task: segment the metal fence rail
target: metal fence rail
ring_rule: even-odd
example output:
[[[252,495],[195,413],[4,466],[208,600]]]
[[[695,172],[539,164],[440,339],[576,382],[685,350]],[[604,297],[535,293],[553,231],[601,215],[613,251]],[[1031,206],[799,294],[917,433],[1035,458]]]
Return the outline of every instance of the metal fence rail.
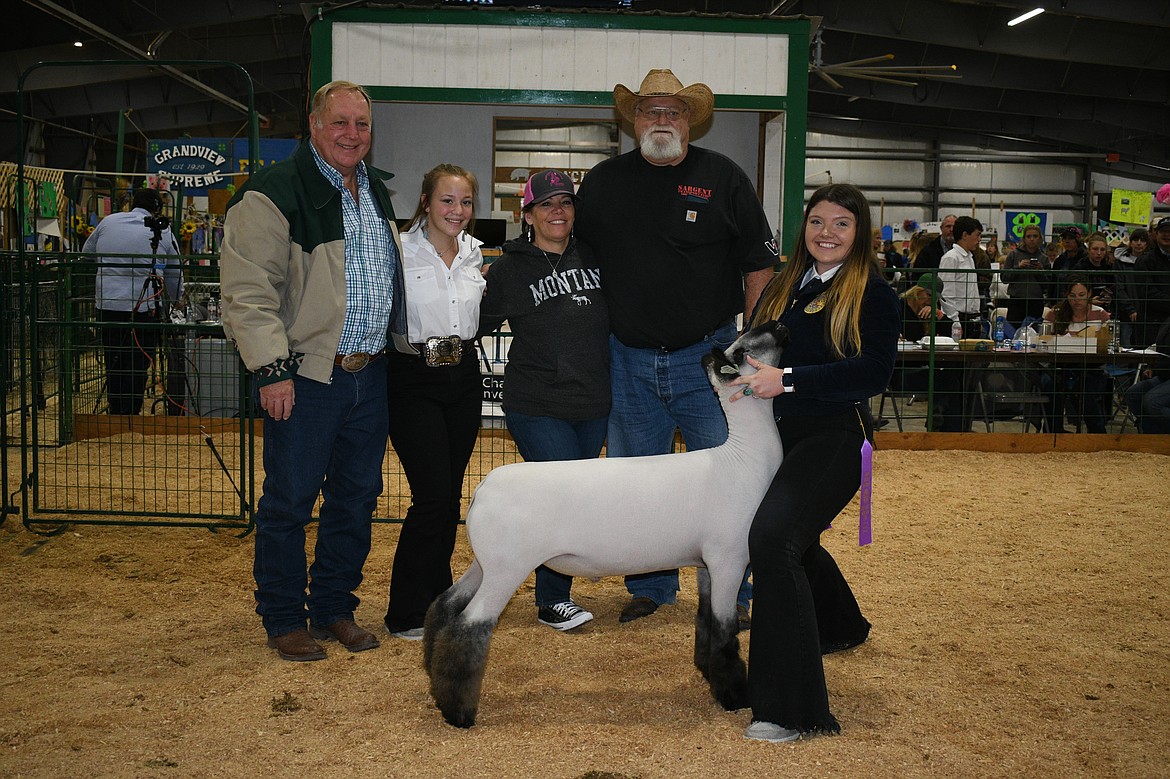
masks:
[[[140,416],[109,415],[102,335],[127,324],[96,321],[93,303],[94,262],[77,255],[25,255],[23,261],[14,253],[1,257],[0,338],[5,350],[0,362],[5,514],[21,513],[28,528],[43,528],[72,523],[210,527],[250,531],[262,476],[263,423],[255,417],[249,378],[218,324],[162,323],[136,326],[158,332],[158,344],[150,351],[150,376]],[[1039,398],[1050,400],[1038,378],[1048,364],[1043,355],[988,355],[955,363],[955,355],[929,352],[900,357],[889,391],[872,400],[875,416],[885,417],[887,429],[939,430],[939,410],[949,402],[947,385],[936,380],[947,371],[963,370],[963,410],[971,430],[1038,430],[1045,410]],[[465,508],[478,482],[496,466],[521,460],[496,408],[486,402],[483,426],[464,483]],[[1111,432],[1133,432],[1132,419],[1122,403],[1123,384],[1132,380],[1138,359],[1112,360],[1095,355],[1067,368],[1109,378],[1101,389]],[[401,521],[410,505],[410,487],[391,447],[384,462],[384,490],[375,510],[376,521]],[[488,339],[486,360],[494,375],[485,375],[485,387],[500,380],[505,338]],[[215,284],[218,269],[184,259],[192,290]]]

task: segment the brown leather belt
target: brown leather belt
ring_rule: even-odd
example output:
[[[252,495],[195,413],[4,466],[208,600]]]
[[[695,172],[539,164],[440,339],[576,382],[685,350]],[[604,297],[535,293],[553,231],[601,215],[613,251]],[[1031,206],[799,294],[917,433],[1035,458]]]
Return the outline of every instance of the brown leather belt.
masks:
[[[385,355],[385,350],[381,350],[375,353],[357,352],[344,355],[339,354],[335,356],[334,365],[342,367],[346,371],[352,373],[356,373],[361,371],[371,363]]]

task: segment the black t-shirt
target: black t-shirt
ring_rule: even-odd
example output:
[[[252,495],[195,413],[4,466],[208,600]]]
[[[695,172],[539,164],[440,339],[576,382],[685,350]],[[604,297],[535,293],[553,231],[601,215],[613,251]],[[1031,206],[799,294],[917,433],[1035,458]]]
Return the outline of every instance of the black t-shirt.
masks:
[[[677,349],[693,344],[743,310],[743,274],[767,268],[778,262],[774,240],[755,190],[742,170],[726,156],[690,145],[685,158],[678,166],[656,166],[646,162],[638,149],[597,165],[585,178],[578,193],[581,203],[575,227],[577,236],[591,247],[600,265],[613,334],[628,347]]]

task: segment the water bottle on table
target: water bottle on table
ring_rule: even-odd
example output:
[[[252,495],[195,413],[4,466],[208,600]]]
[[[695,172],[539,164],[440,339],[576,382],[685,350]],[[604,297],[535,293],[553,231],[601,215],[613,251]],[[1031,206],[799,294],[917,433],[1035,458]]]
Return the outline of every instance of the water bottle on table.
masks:
[[[951,337],[956,343],[963,338],[963,329],[962,324],[959,320],[955,320],[952,324],[951,329]]]
[[[1005,335],[1005,317],[1001,316],[996,316],[993,332],[994,347],[997,349],[1002,349],[1004,345]]]

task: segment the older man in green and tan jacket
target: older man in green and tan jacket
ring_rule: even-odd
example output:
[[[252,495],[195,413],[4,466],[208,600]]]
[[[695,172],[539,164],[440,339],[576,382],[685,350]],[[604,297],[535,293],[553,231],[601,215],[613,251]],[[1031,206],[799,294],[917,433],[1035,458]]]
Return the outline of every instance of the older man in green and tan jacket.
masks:
[[[228,204],[221,264],[225,332],[234,340],[245,365],[253,374],[264,419],[264,484],[256,515],[255,577],[257,606],[272,648],[286,661],[318,660],[326,655],[317,641],[335,639],[353,653],[379,646],[374,635],[355,624],[356,591],[369,550],[371,514],[382,488],[381,469],[387,441],[386,370],[381,359],[387,347],[408,350],[401,250],[390,199],[382,180],[389,176],[365,164],[371,141],[371,103],[363,89],[352,82],[330,82],[313,95],[309,140],[290,159],[255,173]],[[319,494],[322,498],[313,566],[306,572],[305,530]]]

